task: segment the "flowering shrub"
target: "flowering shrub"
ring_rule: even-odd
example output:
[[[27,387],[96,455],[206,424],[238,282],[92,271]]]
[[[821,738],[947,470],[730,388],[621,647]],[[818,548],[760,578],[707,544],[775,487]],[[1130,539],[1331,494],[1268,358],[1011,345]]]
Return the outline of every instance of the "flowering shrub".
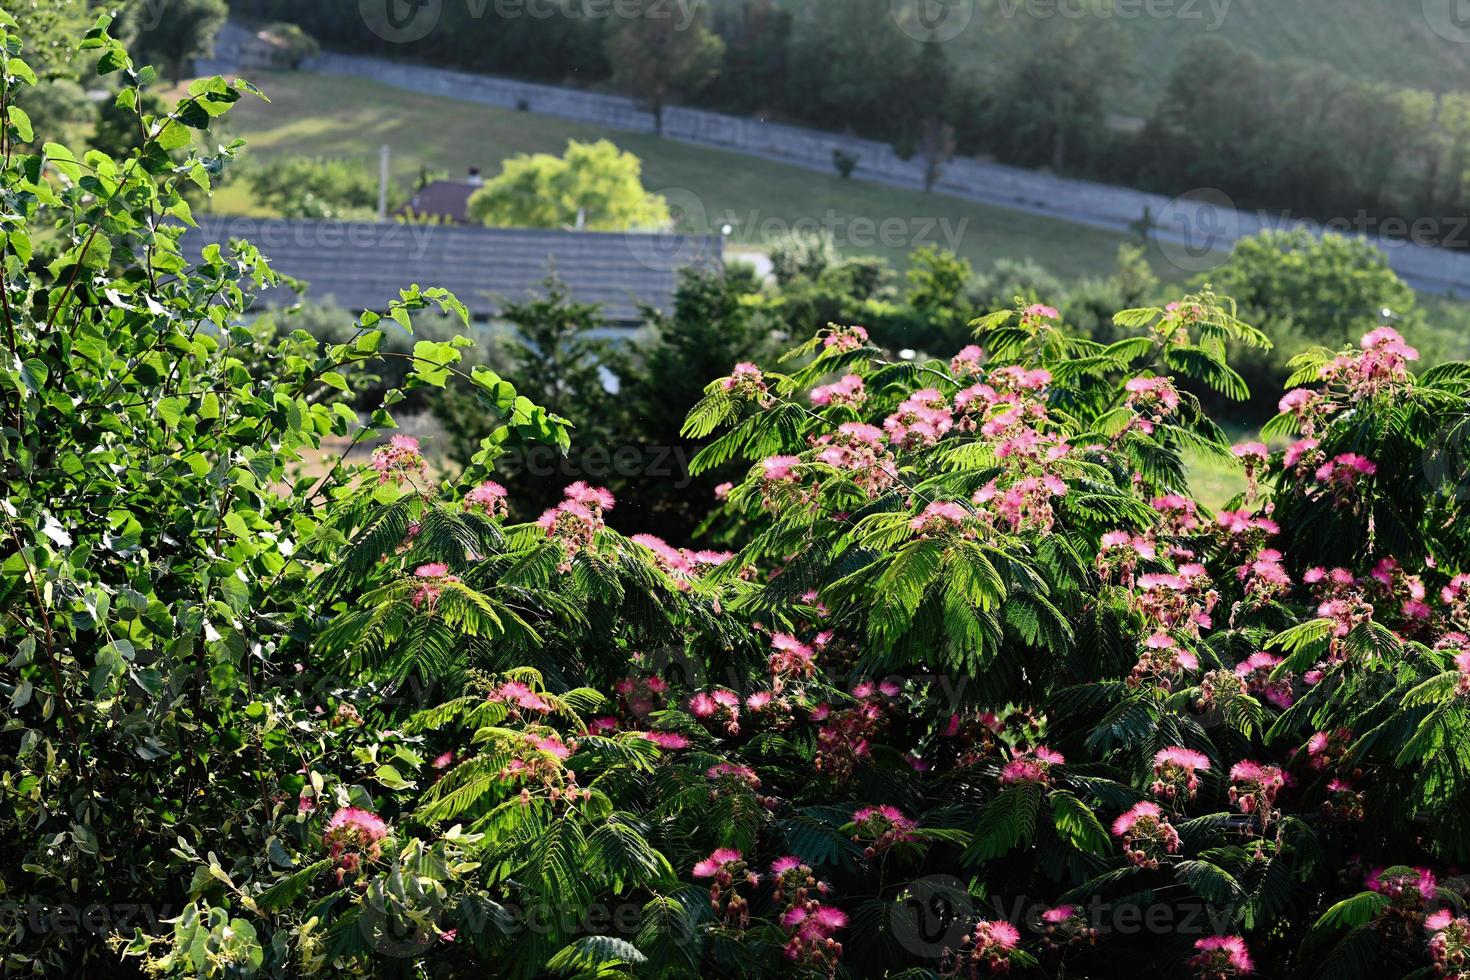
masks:
[[[7,970],[167,976],[739,976],[1240,975],[1464,974],[1469,931],[1457,869],[1470,855],[1466,699],[1470,686],[1470,572],[1460,494],[1424,477],[1442,428],[1470,414],[1470,367],[1451,363],[1411,375],[1414,352],[1384,327],[1350,350],[1305,353],[1262,444],[1234,448],[1198,405],[1200,387],[1243,398],[1225,344],[1266,344],[1213,293],[1116,316],[1129,337],[1107,347],[1068,335],[1053,308],[1033,306],[978,319],[974,344],[941,359],[890,361],[859,326],[833,326],[770,368],[746,363],[711,384],[687,422],[703,469],[741,460],[748,475],[721,491],[733,554],[617,533],[607,490],[575,482],[539,521],[513,525],[494,463],[517,440],[568,446],[569,429],[488,371],[460,372],[462,341],[414,346],[405,388],[466,387],[500,423],[466,472],[440,477],[384,407],[361,419],[348,407],[355,376],[380,360],[383,335],[429,305],[464,314],[448,293],[416,287],[337,347],[296,335],[267,346],[247,326],[248,290],[277,282],[267,260],[248,243],[181,256],[173,223],[190,220],[182,182],[206,186],[232,154],[187,149],[251,87],[207,79],[163,119],[140,115],[141,146],[123,162],[50,144],[38,156],[4,152],[0,293],[5,352],[0,459],[6,474],[0,554],[0,689],[9,707],[0,753],[5,893],[45,909],[149,903],[161,920],[139,930],[111,921],[87,936],[22,923],[3,932]],[[1244,461],[1250,488],[1217,514],[1189,495],[1184,449]],[[102,19],[85,41],[134,107],[151,73],[134,67]],[[4,150],[32,137],[25,115],[4,110]],[[4,63],[1,108],[30,72],[14,57]]]

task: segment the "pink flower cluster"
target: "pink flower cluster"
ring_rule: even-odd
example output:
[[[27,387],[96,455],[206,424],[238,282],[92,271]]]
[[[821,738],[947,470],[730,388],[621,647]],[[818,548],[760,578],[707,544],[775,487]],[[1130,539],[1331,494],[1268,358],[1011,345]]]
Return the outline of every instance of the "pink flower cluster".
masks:
[[[1029,476],[1021,478],[1001,492],[995,479],[975,493],[972,501],[976,506],[989,508],[1015,534],[1031,529],[1042,534],[1050,534],[1056,522],[1052,499],[1065,496],[1068,491],[1067,484],[1056,475],[1049,473],[1043,476]]]
[[[1321,369],[1320,379],[1330,385],[1337,384],[1345,388],[1350,401],[1360,401],[1401,387],[1409,381],[1408,363],[1419,359],[1419,353],[1405,342],[1402,336],[1390,327],[1382,326],[1361,337],[1359,352],[1342,354]]]
[[[865,328],[858,326],[841,326],[834,324],[829,326],[827,333],[823,340],[824,352],[841,353],[858,349],[868,342],[869,335]]]
[[[381,855],[382,841],[389,835],[388,826],[377,814],[355,807],[346,807],[335,812],[329,820],[323,832],[323,842],[330,856],[338,862],[337,876],[339,885],[346,873],[357,872],[364,861],[376,861]]]
[[[1125,382],[1126,406],[1136,413],[1136,418],[1129,424],[1129,428],[1136,428],[1145,434],[1152,434],[1156,423],[1168,418],[1179,408],[1180,396],[1172,381],[1165,377],[1137,377]]]
[[[1302,479],[1314,472],[1326,461],[1325,453],[1321,451],[1319,440],[1309,437],[1294,442],[1284,453],[1283,464],[1286,469],[1294,472],[1298,479]]]
[[[428,465],[421,451],[419,440],[413,437],[399,434],[392,437],[389,444],[378,448],[371,454],[371,465],[378,475],[379,484],[393,483],[401,485],[404,481],[423,476]]]
[[[1191,673],[1199,668],[1198,658],[1193,652],[1180,647],[1174,637],[1164,632],[1156,632],[1143,641],[1144,649],[1127,682],[1130,686],[1137,687],[1147,684],[1155,685],[1166,691],[1172,690],[1175,680],[1185,673]]]
[[[1281,659],[1263,651],[1258,651],[1236,666],[1235,673],[1242,681],[1249,693],[1265,700],[1282,710],[1289,708],[1294,703],[1293,676],[1289,673],[1278,679],[1273,680],[1270,675]]]
[[[1133,534],[1125,530],[1106,531],[1101,538],[1096,564],[1099,574],[1106,582],[1116,576],[1126,585],[1132,585],[1139,564],[1143,561],[1154,561],[1157,556],[1157,549],[1154,541],[1148,536]]]
[[[1137,606],[1148,618],[1168,628],[1185,630],[1197,634],[1200,628],[1212,627],[1211,614],[1220,596],[1212,586],[1212,580],[1203,565],[1191,562],[1180,565],[1175,573],[1152,573],[1139,576],[1137,586],[1141,591],[1136,597]]]
[[[1210,761],[1207,755],[1187,748],[1175,746],[1162,749],[1155,754],[1153,761],[1154,780],[1151,789],[1155,796],[1174,802],[1195,799],[1198,788],[1198,772],[1210,770]]]
[[[1060,315],[1058,310],[1048,305],[1038,303],[1026,307],[1022,312],[1022,326],[1032,328],[1049,325],[1041,321],[1060,321]]]
[[[1142,868],[1157,869],[1161,861],[1169,855],[1179,853],[1182,845],[1177,831],[1171,824],[1158,805],[1149,801],[1140,801],[1113,821],[1112,833],[1123,840],[1124,854],[1130,863]]]
[[[879,732],[886,720],[882,703],[868,689],[860,687],[852,693],[861,699],[855,706],[834,712],[827,704],[820,705],[810,713],[812,720],[821,723],[817,736],[817,753],[813,763],[816,770],[843,783],[851,777],[860,763],[871,755],[871,739]]]
[[[709,792],[709,798],[712,802],[722,795],[729,795],[740,790],[756,791],[761,787],[761,781],[754,770],[744,765],[725,761],[708,768],[706,775],[713,785]]]
[[[1196,955],[1189,960],[1189,966],[1193,969],[1198,980],[1225,980],[1250,974],[1254,967],[1247,945],[1240,936],[1209,936],[1195,943]]]
[[[1438,895],[1438,882],[1432,871],[1427,868],[1392,867],[1388,868],[1375,868],[1366,875],[1365,886],[1370,890],[1387,898],[1396,906],[1402,908],[1417,908],[1436,899]]]
[[[547,535],[561,545],[566,557],[561,567],[569,570],[571,558],[591,547],[597,535],[604,527],[604,513],[615,507],[615,500],[610,491],[579,481],[565,488],[565,500],[560,504],[544,512],[537,522]]]
[[[865,857],[872,858],[898,845],[915,841],[916,822],[897,808],[886,804],[878,807],[864,807],[853,813],[854,832],[851,839],[855,842],[866,842]]]
[[[1339,501],[1351,500],[1355,490],[1362,479],[1374,476],[1377,471],[1377,465],[1367,458],[1355,453],[1343,453],[1323,463],[1315,470],[1314,477],[1316,481],[1326,486]]]
[[[1165,536],[1177,537],[1186,535],[1199,529],[1201,525],[1195,501],[1179,494],[1169,494],[1156,497],[1149,504],[1160,516],[1159,533]]]
[[[734,692],[723,688],[717,688],[709,692],[698,692],[689,700],[689,710],[695,717],[708,726],[722,728],[727,734],[734,735],[740,732],[739,720],[741,707],[741,697]]]
[[[518,681],[507,681],[492,691],[486,700],[508,705],[512,711],[528,711],[540,715],[550,713],[553,709],[551,704],[540,694],[534,691],[525,683]]]
[[[909,395],[884,422],[884,429],[894,445],[907,451],[935,445],[954,427],[952,413],[944,398],[936,388],[919,389]]]
[[[1256,606],[1285,595],[1292,587],[1292,579],[1282,563],[1283,559],[1282,553],[1274,549],[1262,549],[1253,560],[1246,563],[1237,570],[1237,577],[1245,584],[1245,598],[1248,605]]]
[[[815,672],[815,648],[786,633],[778,633],[773,635],[771,643],[772,651],[768,664],[771,674],[780,681],[793,678],[810,678]]]
[[[479,485],[465,497],[465,505],[468,510],[482,512],[491,518],[504,518],[507,514],[507,489],[493,480]]]
[[[418,567],[414,574],[417,584],[411,595],[411,602],[415,608],[432,612],[440,597],[443,585],[460,582],[458,578],[450,573],[448,567],[441,563],[429,563]]]
[[[859,408],[865,403],[867,396],[862,376],[850,374],[842,377],[839,381],[812,389],[810,396],[812,404],[819,407],[842,407]]]
[[[1232,450],[1233,454],[1243,463],[1247,476],[1249,493],[1253,496],[1258,493],[1258,480],[1261,474],[1266,471],[1269,458],[1269,450],[1263,442],[1254,441],[1235,445]]]
[[[1315,433],[1318,426],[1336,409],[1331,401],[1321,393],[1308,388],[1297,388],[1289,391],[1279,400],[1278,409],[1282,414],[1290,414],[1294,416],[1302,433],[1309,437]],[[1288,459],[1287,467],[1296,465]]]
[[[1424,927],[1430,933],[1429,950],[1437,973],[1445,977],[1460,980],[1466,976],[1465,968],[1470,962],[1470,919],[1458,917],[1449,909],[1440,909],[1426,917]]]
[[[1228,793],[1230,801],[1246,814],[1259,814],[1265,822],[1269,820],[1278,794],[1285,784],[1285,776],[1279,767],[1243,759],[1232,767],[1229,774],[1231,785]]]
[[[741,852],[732,848],[718,848],[708,857],[696,863],[692,870],[693,877],[700,879],[711,879],[710,892],[711,909],[728,923],[743,927],[749,924],[749,906],[747,900],[735,890],[737,882],[754,887],[759,883],[759,876],[747,869]]]
[[[922,512],[910,520],[910,529],[921,537],[939,537],[954,532],[964,532],[964,536],[971,537],[975,535],[974,527],[976,523],[972,512],[959,503],[948,501],[930,502]]]
[[[661,538],[651,534],[637,534],[630,539],[653,552],[656,564],[673,579],[681,590],[688,591],[705,571],[723,564],[733,558],[733,553],[709,550],[691,550],[674,548]]]
[[[794,962],[833,976],[844,947],[835,938],[836,933],[848,926],[848,917],[841,909],[812,900],[792,904],[780,917],[780,924],[789,931],[789,937],[783,948],[786,957]]]
[[[757,365],[749,362],[741,362],[735,366],[730,376],[721,380],[720,385],[723,390],[737,397],[759,401],[763,401],[768,396],[768,387],[765,382],[763,373]]]
[[[982,364],[985,357],[984,351],[978,346],[972,344],[963,348],[951,359],[950,366],[951,372],[958,380],[977,376],[982,373]]]
[[[614,685],[614,691],[619,697],[623,708],[634,717],[641,718],[662,707],[668,691],[668,684],[663,678],[656,676],[642,677],[630,676],[619,679]]]
[[[982,969],[991,975],[1008,974],[1011,966],[1011,954],[1019,947],[1020,933],[1013,924],[1003,920],[980,920],[966,939],[965,948],[959,953],[959,962],[955,964],[956,972],[963,970],[969,977],[980,977]]]
[[[1029,750],[1015,754],[1001,769],[999,778],[1002,785],[1012,785],[1024,783],[1047,785],[1050,779],[1050,771],[1053,766],[1065,764],[1065,756],[1043,745],[1039,745]]]
[[[865,423],[849,422],[840,425],[836,433],[821,437],[817,442],[820,448],[816,458],[820,462],[842,471],[871,497],[875,497],[895,483],[898,475],[894,458],[885,445],[885,434],[881,429]]]

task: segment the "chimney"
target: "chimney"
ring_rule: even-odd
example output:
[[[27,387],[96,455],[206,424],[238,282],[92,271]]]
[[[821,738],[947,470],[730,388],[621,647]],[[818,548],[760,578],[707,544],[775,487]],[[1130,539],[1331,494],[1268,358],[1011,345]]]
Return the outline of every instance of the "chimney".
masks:
[[[477,166],[470,166],[468,173],[468,183],[475,187],[483,186],[484,181],[482,176],[481,169]]]

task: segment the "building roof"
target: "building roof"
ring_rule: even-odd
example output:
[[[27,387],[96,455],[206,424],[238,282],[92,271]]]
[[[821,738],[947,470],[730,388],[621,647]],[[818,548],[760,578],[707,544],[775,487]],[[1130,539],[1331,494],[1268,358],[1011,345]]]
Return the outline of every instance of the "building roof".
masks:
[[[506,301],[519,302],[540,294],[543,281],[553,269],[576,302],[601,304],[607,320],[623,326],[641,323],[640,305],[670,310],[679,268],[720,265],[724,241],[719,236],[508,229],[397,223],[359,223],[327,220],[238,218],[200,215],[198,228],[188,229],[181,242],[186,260],[196,261],[204,245],[245,237],[270,259],[277,272],[310,283],[309,299],[334,302],[346,309],[384,311],[407,285],[441,286],[453,291],[478,319],[494,318]],[[272,306],[296,302],[289,289],[262,291],[256,304]]]
[[[465,181],[438,180],[428,183],[414,195],[409,203],[399,213],[412,213],[419,216],[433,216],[461,224],[469,223],[468,200],[484,184]]]

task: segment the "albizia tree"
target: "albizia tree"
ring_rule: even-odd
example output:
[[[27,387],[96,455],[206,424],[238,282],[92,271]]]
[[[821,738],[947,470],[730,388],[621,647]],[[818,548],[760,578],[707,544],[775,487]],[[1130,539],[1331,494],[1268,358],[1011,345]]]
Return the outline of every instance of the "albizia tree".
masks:
[[[1465,709],[1470,692],[1470,556],[1461,517],[1459,434],[1470,407],[1470,365],[1409,371],[1416,354],[1385,327],[1348,350],[1304,354],[1264,443],[1232,447],[1187,388],[1245,395],[1225,345],[1267,343],[1210,292],[1116,317],[1134,336],[1107,347],[1069,336],[1053,310],[1039,306],[982,317],[974,344],[945,361],[891,362],[856,326],[833,326],[775,366],[737,365],[692,411],[687,434],[712,441],[698,465],[747,460],[748,478],[721,491],[737,552],[699,551],[609,528],[618,500],[580,481],[536,523],[511,526],[493,463],[517,439],[567,445],[568,429],[489,372],[459,373],[460,343],[419,343],[408,358],[408,388],[467,384],[502,423],[465,473],[436,477],[415,440],[392,433],[391,403],[362,420],[348,408],[354,377],[380,363],[382,338],[429,304],[464,313],[445,292],[408,288],[387,319],[366,313],[349,344],[259,337],[243,320],[250,290],[276,276],[248,243],[184,257],[166,217],[190,221],[181,183],[207,185],[233,152],[188,149],[250,86],[205,79],[165,118],[138,110],[148,81],[100,22],[85,41],[139,115],[139,147],[124,161],[51,144],[29,157],[8,150],[35,135],[11,97],[29,79],[15,21],[4,15],[0,316],[5,332],[0,579],[3,944],[7,972],[181,977],[986,976],[1461,975],[1470,930],[1458,868],[1470,850]],[[1216,514],[1188,494],[1185,449],[1240,459],[1250,490]],[[375,446],[369,455],[325,451],[331,435]],[[300,476],[301,459],[326,454],[326,471]]]

